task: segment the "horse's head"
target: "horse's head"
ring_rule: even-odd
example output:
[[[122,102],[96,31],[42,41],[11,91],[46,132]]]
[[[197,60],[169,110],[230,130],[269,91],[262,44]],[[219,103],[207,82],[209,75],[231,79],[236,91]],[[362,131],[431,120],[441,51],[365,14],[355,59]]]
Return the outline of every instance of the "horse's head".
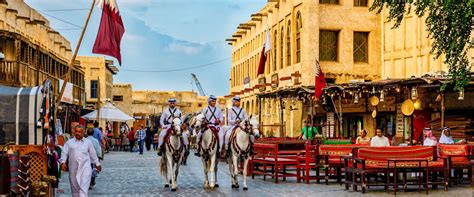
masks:
[[[176,135],[181,136],[182,135],[181,126],[182,124],[181,119],[176,117],[176,118],[173,119],[172,124],[172,130],[174,135]]]
[[[203,114],[198,114],[198,115],[193,117],[190,122],[190,127],[194,132],[195,134],[196,132],[201,130],[203,125],[204,125],[205,117]]]
[[[261,137],[260,136],[259,129],[259,123],[257,119],[251,115],[249,118],[241,123],[241,127],[248,131],[245,131],[249,133],[250,133],[256,137],[257,138]]]

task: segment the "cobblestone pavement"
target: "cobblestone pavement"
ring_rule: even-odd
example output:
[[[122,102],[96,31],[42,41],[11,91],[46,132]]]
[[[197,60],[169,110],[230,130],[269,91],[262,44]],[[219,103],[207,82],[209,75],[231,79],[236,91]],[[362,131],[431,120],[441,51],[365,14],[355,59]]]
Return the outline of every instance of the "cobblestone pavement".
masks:
[[[218,182],[221,186],[214,191],[207,191],[203,189],[203,177],[202,164],[200,159],[191,154],[188,161],[188,165],[180,167],[180,173],[178,179],[178,192],[171,192],[169,188],[164,188],[164,182],[162,178],[159,174],[159,158],[154,151],[145,151],[144,155],[138,155],[137,153],[123,152],[113,152],[106,154],[104,162],[102,160],[103,170],[99,175],[96,186],[89,192],[90,196],[168,196],[172,195],[185,196],[273,196],[323,196],[327,197],[332,196],[393,196],[393,194],[388,194],[382,190],[369,190],[365,195],[359,192],[345,191],[343,186],[334,183],[327,185],[312,183],[310,184],[298,183],[293,179],[277,184],[268,180],[264,182],[262,177],[256,177],[252,180],[249,176],[248,183],[249,191],[243,191],[241,186],[239,190],[231,188],[228,166],[224,163],[220,163],[218,174]],[[434,191],[430,191],[430,196],[473,196],[473,192],[472,188],[468,186],[460,187],[451,187],[449,193],[439,189]],[[71,196],[68,180],[68,173],[64,173],[59,186],[63,192],[58,192],[60,196]],[[428,196],[415,190],[408,192],[399,192],[397,196]]]

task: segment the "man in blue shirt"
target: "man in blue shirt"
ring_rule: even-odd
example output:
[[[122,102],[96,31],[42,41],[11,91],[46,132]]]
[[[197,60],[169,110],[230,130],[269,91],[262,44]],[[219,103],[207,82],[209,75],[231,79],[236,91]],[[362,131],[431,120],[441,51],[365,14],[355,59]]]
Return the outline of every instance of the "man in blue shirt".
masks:
[[[138,153],[143,155],[143,147],[146,136],[146,131],[144,130],[142,125],[140,126],[139,127],[137,131],[137,139],[139,146],[139,150],[140,152]]]
[[[98,140],[101,146],[103,145],[102,139],[103,139],[102,133],[99,128],[99,124],[98,122],[94,122],[94,127],[93,131],[94,129],[93,137]]]

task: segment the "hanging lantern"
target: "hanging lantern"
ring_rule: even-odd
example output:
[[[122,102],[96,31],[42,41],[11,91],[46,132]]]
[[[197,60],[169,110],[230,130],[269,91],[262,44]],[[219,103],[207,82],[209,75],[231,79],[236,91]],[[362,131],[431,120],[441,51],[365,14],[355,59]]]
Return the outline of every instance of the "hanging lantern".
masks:
[[[362,96],[362,92],[359,92],[359,98],[363,97]]]
[[[371,93],[374,94],[376,93],[375,86],[373,86],[372,91]]]
[[[416,99],[416,101],[414,103],[414,109],[417,110],[421,110],[422,108],[422,103],[420,99]]]
[[[384,102],[384,92],[385,91],[381,90],[380,97],[380,102]]]
[[[359,94],[355,94],[354,99],[354,103],[357,104],[359,103]]]
[[[462,89],[459,91],[459,95],[458,100],[464,100],[464,89]]]
[[[326,99],[325,95],[324,97],[323,95],[322,101],[322,105],[326,105],[327,104]]]
[[[395,89],[398,94],[400,91],[400,87],[397,86]]]
[[[417,93],[417,88],[416,87],[412,87],[411,94],[411,98],[412,100],[416,100],[418,96]]]

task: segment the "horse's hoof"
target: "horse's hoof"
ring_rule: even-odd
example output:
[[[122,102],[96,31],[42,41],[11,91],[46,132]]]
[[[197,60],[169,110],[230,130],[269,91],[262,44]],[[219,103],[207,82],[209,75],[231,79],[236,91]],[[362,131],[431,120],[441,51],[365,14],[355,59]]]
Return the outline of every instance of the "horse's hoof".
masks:
[[[176,192],[177,190],[177,188],[172,188],[171,190],[172,192]]]
[[[219,188],[219,184],[216,183],[215,186],[217,188]]]
[[[215,191],[216,187],[214,186],[215,187],[210,187],[211,192],[212,191]]]
[[[165,184],[165,188],[169,188],[170,187],[169,184]]]
[[[243,190],[246,191],[248,190],[248,187],[243,187]]]
[[[236,185],[233,185],[230,187],[235,188],[236,188]]]

